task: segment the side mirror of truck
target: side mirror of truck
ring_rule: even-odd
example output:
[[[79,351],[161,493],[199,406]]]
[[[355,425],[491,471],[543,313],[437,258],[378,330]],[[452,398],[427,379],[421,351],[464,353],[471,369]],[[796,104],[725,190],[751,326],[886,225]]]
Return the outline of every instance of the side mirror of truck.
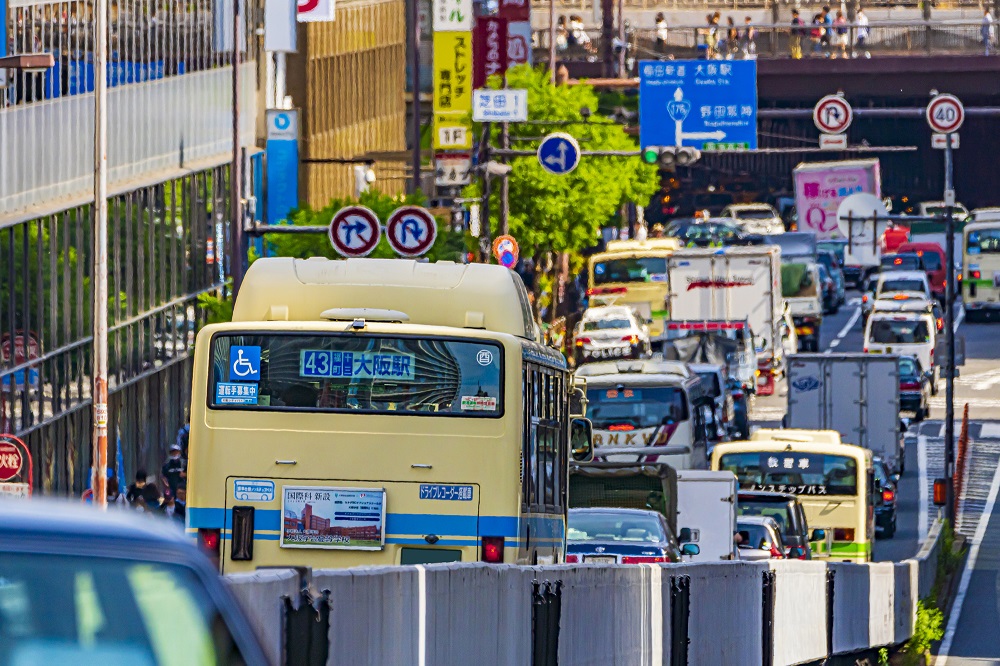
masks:
[[[679,530],[678,541],[681,543],[687,543],[692,541],[692,531],[689,527],[684,527]]]
[[[902,476],[898,473],[894,473],[890,476],[890,480],[891,480],[893,484],[898,484]]]
[[[576,462],[591,462],[594,456],[593,437],[593,427],[591,421],[586,418],[574,418],[571,422],[570,442],[572,459]]]
[[[686,543],[681,546],[681,555],[691,556],[700,555],[700,547],[696,544],[690,543]]]
[[[810,541],[821,541],[826,539],[826,533],[824,529],[814,529],[810,537]]]

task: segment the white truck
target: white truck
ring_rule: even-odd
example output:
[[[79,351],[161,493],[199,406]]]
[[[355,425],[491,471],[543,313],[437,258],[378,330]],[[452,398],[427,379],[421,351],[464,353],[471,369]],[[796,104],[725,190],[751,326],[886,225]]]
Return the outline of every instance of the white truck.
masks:
[[[900,411],[898,356],[856,353],[791,355],[788,360],[788,392],[787,427],[814,430],[836,430],[845,442],[859,445],[882,457],[890,468],[902,473],[904,466]]]
[[[780,327],[784,309],[781,288],[780,249],[773,246],[755,246],[718,249],[681,249],[672,254],[667,260],[669,320],[677,322],[727,321],[734,322],[747,321],[752,331],[761,375],[758,379],[758,394],[773,393],[773,377],[783,361]]]
[[[683,470],[677,472],[677,524],[686,542],[698,544],[700,550],[699,554],[690,556],[690,561],[703,562],[738,559],[734,542],[737,514],[737,479],[732,472]]]

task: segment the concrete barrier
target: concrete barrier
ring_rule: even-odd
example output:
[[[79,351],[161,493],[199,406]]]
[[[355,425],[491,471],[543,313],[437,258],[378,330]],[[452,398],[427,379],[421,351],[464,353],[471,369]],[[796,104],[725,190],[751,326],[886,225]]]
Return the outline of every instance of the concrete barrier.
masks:
[[[821,659],[827,656],[827,568],[820,562],[786,560],[769,562],[770,568],[776,572],[773,664],[798,664]]]
[[[692,564],[614,566],[610,565],[499,566],[476,563],[313,571],[307,581],[314,592],[330,590],[330,664],[457,665],[480,661],[508,666],[532,663],[532,581],[562,581],[561,612],[558,652],[560,666],[620,665],[659,666],[672,663],[671,578],[689,576],[688,664],[762,665],[767,641],[773,646],[768,661],[776,665],[815,662],[828,656],[828,571],[833,573],[832,654],[841,655],[904,642],[912,635],[918,600],[931,591],[937,564],[940,525],[935,525],[918,557],[901,563],[854,564],[818,561],[727,562]],[[227,581],[276,664],[281,663],[283,625],[281,596],[298,597],[299,575],[293,570],[264,570],[228,576]],[[763,583],[765,572],[773,576],[774,626],[770,634],[764,622]]]
[[[254,572],[234,574],[224,577],[228,587],[236,598],[241,608],[248,617],[260,642],[272,663],[281,664],[283,633],[283,606],[282,597],[290,597],[297,608],[300,586],[299,575],[297,571],[289,569],[263,569]]]

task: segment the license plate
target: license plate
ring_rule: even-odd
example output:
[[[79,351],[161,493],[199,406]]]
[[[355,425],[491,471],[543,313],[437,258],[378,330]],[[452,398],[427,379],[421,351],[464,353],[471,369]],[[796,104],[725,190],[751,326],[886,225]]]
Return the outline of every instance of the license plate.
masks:
[[[585,562],[592,563],[607,563],[612,564],[616,562],[616,558],[613,556],[585,556]]]
[[[882,350],[876,349],[871,349],[870,348],[869,353],[874,354],[878,354],[882,353]]]
[[[630,353],[630,347],[614,347],[612,348],[608,348],[585,350],[585,355],[586,355],[592,358],[620,358],[626,356]]]

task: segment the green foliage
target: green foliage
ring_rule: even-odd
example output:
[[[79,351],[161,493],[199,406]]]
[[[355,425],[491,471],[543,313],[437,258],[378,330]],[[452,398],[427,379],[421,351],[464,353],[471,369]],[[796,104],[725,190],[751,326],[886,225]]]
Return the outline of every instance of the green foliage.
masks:
[[[924,664],[933,643],[943,638],[943,615],[932,599],[918,601],[917,614],[914,632],[903,648],[904,662],[907,666],[916,666],[920,664]]]
[[[362,193],[359,199],[335,199],[322,209],[314,210],[308,207],[299,208],[290,213],[290,223],[299,226],[328,226],[337,211],[347,205],[358,204],[370,208],[384,223],[395,209],[404,205],[423,205],[426,199],[421,195],[390,196],[374,189]],[[316,256],[331,258],[340,258],[332,246],[326,234],[269,234],[266,239],[268,256],[278,256],[304,258]],[[463,234],[452,231],[446,221],[438,220],[438,231],[437,240],[426,256],[430,261],[445,260],[459,260],[466,249]],[[378,258],[393,258],[397,256],[384,237],[370,256]]]
[[[638,157],[584,157],[574,172],[559,177],[543,170],[534,156],[511,159],[512,171],[509,178],[510,230],[520,244],[522,256],[534,256],[541,252],[577,252],[595,243],[601,227],[616,215],[621,205],[630,202],[645,203],[658,188],[657,168],[642,163]],[[529,119],[533,121],[560,121],[578,123],[561,126],[510,124],[511,147],[522,150],[536,150],[538,143],[537,138],[552,131],[564,131],[575,136],[583,150],[637,150],[636,141],[610,120],[595,114],[583,125],[580,109],[585,107],[593,111],[599,108],[598,97],[590,85],[552,86],[546,71],[520,66],[507,71],[507,86],[528,90]],[[500,203],[499,196],[495,190],[490,206],[492,226],[496,228]],[[478,183],[468,189],[467,196],[477,196],[480,191]],[[498,146],[496,135],[491,142]]]
[[[232,320],[234,306],[234,302],[231,297],[232,280],[228,280],[226,292],[227,296],[223,297],[214,293],[210,292],[199,294],[197,301],[206,313],[206,324],[226,323]]]
[[[879,649],[878,662],[879,666],[889,666],[889,653],[888,648],[883,647]]]

